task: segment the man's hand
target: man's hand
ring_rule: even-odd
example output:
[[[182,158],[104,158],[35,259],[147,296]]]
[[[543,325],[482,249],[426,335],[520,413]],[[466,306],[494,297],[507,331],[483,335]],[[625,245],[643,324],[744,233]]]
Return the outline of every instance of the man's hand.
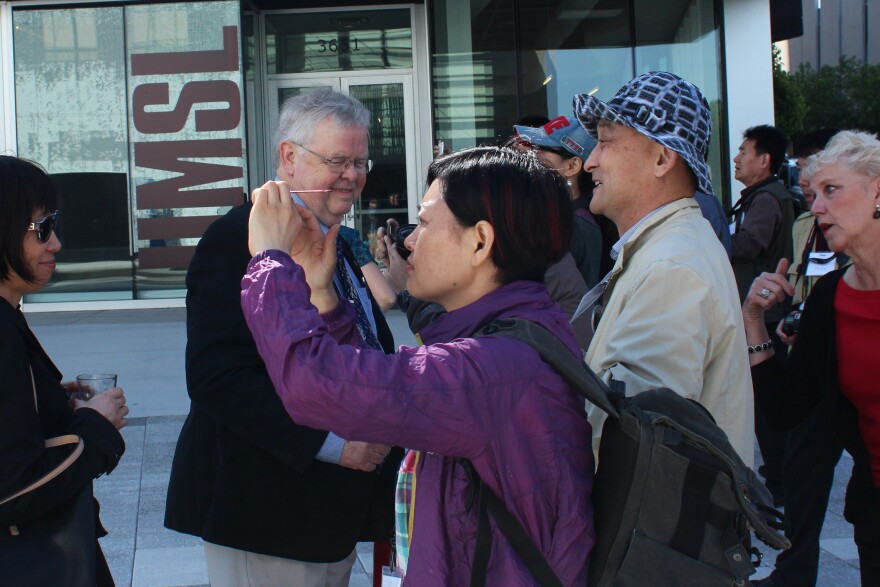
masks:
[[[375,256],[386,268],[384,275],[386,280],[395,293],[398,293],[406,288],[407,281],[406,266],[406,261],[401,257],[396,248],[394,240],[394,235],[388,235],[384,226],[377,229],[377,243]]]
[[[392,448],[388,445],[380,444],[372,444],[355,441],[345,441],[339,464],[344,467],[367,472],[371,472],[375,470],[377,466],[381,464]]]
[[[261,187],[255,190],[252,195],[253,206],[250,214],[248,244],[251,254],[256,255],[266,250],[275,249],[285,251],[291,251],[303,226],[303,220],[297,211],[290,195],[289,186],[283,182],[269,181]]]

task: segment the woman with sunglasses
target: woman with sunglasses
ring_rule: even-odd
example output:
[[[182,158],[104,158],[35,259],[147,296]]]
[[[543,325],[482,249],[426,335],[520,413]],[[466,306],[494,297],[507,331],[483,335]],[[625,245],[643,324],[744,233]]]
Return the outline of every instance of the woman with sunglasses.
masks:
[[[477,508],[471,507],[474,487],[460,459],[468,459],[481,478],[515,516],[563,585],[586,585],[587,560],[594,541],[590,497],[594,465],[582,400],[528,344],[495,335],[473,337],[476,332],[496,319],[519,318],[535,322],[559,337],[574,357],[581,354],[564,312],[552,301],[542,283],[543,273],[567,251],[571,220],[568,194],[562,178],[531,155],[495,146],[461,151],[432,162],[428,171],[429,188],[421,204],[418,227],[406,238],[408,286],[413,296],[441,305],[447,311],[420,332],[424,347],[402,347],[393,356],[348,344],[357,340],[354,311],[338,299],[332,287],[336,228],[324,236],[311,212],[294,208],[283,184],[270,183],[255,191],[249,227],[249,247],[254,256],[242,281],[242,309],[276,389],[290,416],[300,424],[327,429],[350,438],[391,443],[421,451],[414,470],[411,543],[405,585],[428,587],[471,584],[478,524]],[[532,585],[537,584],[506,538],[491,524],[492,543],[485,579],[485,585]]]
[[[61,375],[29,328],[20,305],[24,294],[39,291],[51,278],[61,244],[54,230],[58,219],[56,191],[47,174],[35,164],[12,156],[0,156],[0,376],[3,382],[0,403],[0,563],[3,585],[114,585],[97,538],[106,534],[97,518],[97,510],[92,493],[92,480],[114,469],[126,447],[118,430],[127,425],[124,390],[116,387],[86,400],[67,398],[76,388],[75,382],[61,383]],[[75,506],[80,514],[74,536],[90,536],[74,559],[70,550],[53,547],[45,537]]]

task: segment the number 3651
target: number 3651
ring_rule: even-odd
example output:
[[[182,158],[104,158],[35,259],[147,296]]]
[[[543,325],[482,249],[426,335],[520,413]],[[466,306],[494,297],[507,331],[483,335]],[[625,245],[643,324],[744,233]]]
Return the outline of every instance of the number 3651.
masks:
[[[323,39],[318,39],[317,43],[319,47],[316,52],[321,53],[329,51],[335,53],[339,51],[339,44],[337,39],[331,39],[327,40]],[[357,37],[350,40],[350,46],[351,50],[358,51],[359,49]]]

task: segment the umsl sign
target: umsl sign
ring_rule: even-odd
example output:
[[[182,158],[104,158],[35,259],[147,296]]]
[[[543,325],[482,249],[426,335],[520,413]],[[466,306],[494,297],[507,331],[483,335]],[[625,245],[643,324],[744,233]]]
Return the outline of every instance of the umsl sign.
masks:
[[[167,209],[228,207],[243,203],[244,173],[241,68],[238,26],[217,27],[217,44],[221,49],[200,51],[132,54],[130,71],[133,88],[131,96],[136,209],[156,211],[152,217],[137,217],[137,239],[155,241],[200,237],[208,226],[218,215],[179,216],[167,215]],[[187,268],[195,246],[139,246],[139,267],[144,268]]]

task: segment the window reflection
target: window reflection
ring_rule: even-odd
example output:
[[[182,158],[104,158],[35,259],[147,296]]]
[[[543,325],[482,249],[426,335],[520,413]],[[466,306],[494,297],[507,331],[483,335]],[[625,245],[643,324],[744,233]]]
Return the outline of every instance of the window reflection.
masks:
[[[722,107],[721,96],[721,84],[718,65],[720,61],[720,43],[716,26],[713,0],[670,0],[661,4],[648,0],[635,0],[635,29],[636,33],[635,64],[637,74],[655,70],[671,71],[698,86],[708,101],[713,115],[713,135],[710,145],[708,160],[716,194],[722,194],[723,175],[728,167],[722,164],[722,144],[726,142],[720,134],[722,128],[719,116]]]
[[[434,106],[435,136],[455,150],[509,137],[511,125],[522,117],[570,115],[574,93],[591,93],[603,101],[612,97],[622,85],[639,73],[655,69],[671,71],[700,86],[711,106],[718,131],[718,114],[721,110],[720,54],[715,0],[672,0],[666,3],[649,0],[493,0],[477,3],[470,0],[438,0],[433,4],[435,28],[434,67]],[[709,160],[719,190],[722,182],[721,146],[724,138],[716,135],[711,143]]]
[[[227,28],[234,30],[233,54],[238,55],[239,2],[229,1],[50,9],[12,7],[17,145],[18,155],[43,164],[59,191],[60,225],[57,232],[63,244],[54,279],[38,293],[26,296],[25,302],[139,299],[149,297],[182,297],[188,256],[209,221],[243,199],[243,124],[223,118],[239,118],[241,68],[195,67],[196,58],[176,62],[183,69],[134,74],[128,58],[178,50],[178,55],[193,55],[229,44],[223,36]],[[225,84],[226,94],[199,95],[175,110],[183,88],[190,82],[199,83]],[[200,153],[196,149],[213,141],[237,141],[238,150]],[[147,151],[151,143],[164,164],[153,167],[137,160],[137,153]],[[141,110],[129,109],[131,93],[140,87],[151,93]],[[162,155],[170,149],[164,145],[196,145],[176,159]],[[148,190],[154,198],[140,198],[143,186],[158,186],[163,180],[178,189]],[[236,196],[219,203],[209,195],[225,191]],[[150,121],[146,130],[131,122],[139,116]],[[220,169],[224,177],[217,178],[203,172],[205,168]],[[210,113],[190,116],[192,106]],[[179,110],[180,120],[168,122]]]

